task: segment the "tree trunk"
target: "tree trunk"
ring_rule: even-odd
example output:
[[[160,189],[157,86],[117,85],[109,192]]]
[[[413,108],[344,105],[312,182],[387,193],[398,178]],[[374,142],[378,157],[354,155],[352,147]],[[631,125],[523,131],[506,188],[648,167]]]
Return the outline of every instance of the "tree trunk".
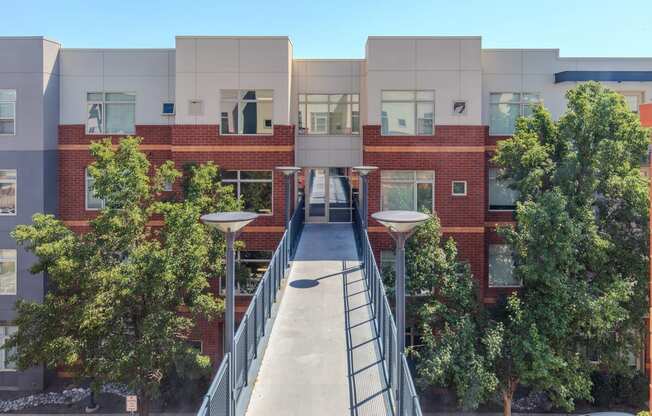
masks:
[[[150,399],[146,394],[142,393],[138,396],[138,411],[140,416],[149,416],[150,412]]]
[[[513,394],[511,391],[505,391],[507,392],[503,392],[503,415],[506,416],[511,416],[512,412],[511,410]]]

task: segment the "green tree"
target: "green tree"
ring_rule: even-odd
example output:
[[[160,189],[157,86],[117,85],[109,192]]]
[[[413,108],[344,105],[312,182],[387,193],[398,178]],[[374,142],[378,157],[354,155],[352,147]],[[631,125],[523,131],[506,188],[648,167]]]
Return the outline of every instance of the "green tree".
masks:
[[[456,245],[452,238],[442,243],[439,219],[435,216],[419,228],[410,239],[406,251],[406,267],[413,294],[423,294],[413,299],[412,303],[416,309],[416,318],[423,343],[412,350],[417,363],[418,382],[423,386],[435,385],[445,387],[453,387],[457,393],[460,405],[466,409],[473,409],[491,397],[499,382],[493,371],[492,360],[497,355],[497,332],[487,327],[487,321],[478,296],[477,286],[468,264],[459,260]],[[430,292],[429,296],[422,295]]]
[[[186,193],[189,197],[182,201],[161,201],[162,184],[178,179],[181,175],[169,161],[154,169],[138,148],[141,138],[128,137],[121,140],[117,148],[113,148],[109,139],[91,144],[90,152],[95,159],[88,172],[95,180],[93,192],[105,201],[105,208],[91,221],[88,231],[79,236],[51,215],[35,214],[32,224],[18,226],[13,233],[15,240],[38,258],[31,269],[33,273],[46,272],[48,277],[48,290],[42,304],[21,300],[16,303],[18,332],[7,343],[17,349],[16,360],[20,369],[42,364],[49,367],[64,366],[75,368],[79,377],[92,380],[95,390],[101,383],[116,382],[125,384],[138,393],[140,415],[148,415],[151,401],[159,395],[161,382],[172,371],[198,375],[210,373],[210,361],[186,342],[195,317],[214,319],[222,312],[222,303],[208,292],[208,277],[216,271],[216,261],[223,252],[223,242],[199,222],[200,215],[207,210],[236,210],[242,205],[215,181],[219,178],[216,167],[210,164],[193,168]],[[162,227],[155,229],[148,224],[153,219],[162,220]]]
[[[521,385],[546,393],[556,405],[572,411],[576,398],[591,399],[591,365],[585,351],[588,346],[599,353],[602,367],[618,371],[625,370],[627,353],[641,349],[646,301],[648,258],[648,182],[640,175],[639,167],[649,144],[649,132],[641,127],[636,115],[629,112],[621,96],[594,83],[587,83],[568,91],[568,110],[556,123],[543,107],[537,107],[531,117],[519,119],[513,138],[499,143],[494,161],[502,170],[502,175],[520,195],[515,216],[517,225],[498,230],[513,250],[514,276],[522,282],[522,288],[489,307],[479,310],[480,303],[471,287],[469,274],[457,268],[425,267],[420,271],[418,265],[428,264],[443,251],[452,260],[453,247],[439,248],[438,237],[429,236],[430,244],[415,240],[412,272],[416,274],[416,281],[436,288],[436,293],[423,304],[420,313],[424,346],[417,351],[419,376],[423,382],[454,387],[463,406],[473,408],[496,392],[502,400],[505,415],[510,416],[514,392]],[[456,265],[450,260],[439,265]]]
[[[602,366],[614,370],[625,370],[627,353],[641,350],[646,300],[649,243],[648,228],[648,183],[640,174],[640,164],[646,155],[650,133],[641,127],[637,115],[630,112],[620,95],[592,82],[581,85],[567,93],[567,110],[556,123],[542,106],[536,108],[532,117],[519,119],[513,138],[499,143],[494,161],[503,171],[502,175],[520,195],[516,213],[517,226],[499,230],[512,247],[516,277],[524,283],[522,289],[509,298],[504,308],[496,308],[494,318],[503,332],[500,354],[495,366],[507,415],[515,388],[521,384],[548,393],[553,402],[569,410],[573,410],[575,398],[590,398],[590,364],[582,349],[589,346],[598,352]]]

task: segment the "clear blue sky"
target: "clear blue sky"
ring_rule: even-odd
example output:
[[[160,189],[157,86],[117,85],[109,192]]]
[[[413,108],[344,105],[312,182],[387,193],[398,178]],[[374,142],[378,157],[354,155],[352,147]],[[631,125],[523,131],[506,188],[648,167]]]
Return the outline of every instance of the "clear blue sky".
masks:
[[[295,58],[355,58],[364,56],[364,42],[368,35],[481,35],[484,48],[560,48],[562,56],[652,56],[652,0],[449,0],[445,1],[405,0],[396,1],[338,0],[173,0],[117,0],[103,1],[1,0],[0,36],[41,35],[60,41],[66,47],[174,47],[174,35],[288,35],[293,41]]]

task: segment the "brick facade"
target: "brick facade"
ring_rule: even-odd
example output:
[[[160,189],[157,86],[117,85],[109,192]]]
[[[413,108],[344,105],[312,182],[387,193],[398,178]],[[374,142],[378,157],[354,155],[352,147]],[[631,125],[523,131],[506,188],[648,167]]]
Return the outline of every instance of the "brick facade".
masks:
[[[233,170],[273,170],[273,214],[256,219],[239,238],[245,242],[247,249],[256,250],[275,250],[284,230],[285,188],[285,179],[282,173],[274,171],[274,167],[292,165],[294,161],[294,127],[275,125],[273,135],[257,136],[220,136],[218,125],[137,125],[135,135],[143,138],[141,147],[154,167],[168,160],[172,160],[178,169],[182,171],[185,164],[212,161],[222,169]],[[84,125],[60,125],[59,129],[58,174],[59,218],[80,233],[87,229],[89,220],[97,216],[97,211],[85,210],[85,169],[93,160],[88,149],[90,142],[107,137],[103,135],[86,135]],[[219,320],[213,322],[199,321],[190,339],[200,340],[205,353],[212,357],[215,363],[219,362],[223,350],[221,340],[223,322]],[[236,321],[242,318],[251,296],[237,296],[236,301]],[[177,181],[172,192],[181,193],[181,181]],[[211,282],[212,293],[218,293],[216,282]],[[121,135],[110,136],[116,145]]]
[[[461,259],[469,262],[474,276],[478,281],[480,292],[485,302],[493,302],[496,296],[510,290],[488,288],[488,245],[501,241],[495,230],[495,224],[513,222],[512,212],[489,212],[488,207],[488,171],[490,160],[498,140],[502,138],[488,136],[488,126],[436,126],[434,136],[381,136],[380,126],[363,126],[363,165],[378,166],[379,170],[369,176],[369,213],[381,210],[380,170],[429,170],[435,172],[435,210],[441,222],[444,239],[451,237],[456,241]],[[382,226],[370,219],[370,235],[377,259],[380,259],[380,251],[393,249],[393,242]],[[452,181],[467,181],[467,196],[452,196]]]

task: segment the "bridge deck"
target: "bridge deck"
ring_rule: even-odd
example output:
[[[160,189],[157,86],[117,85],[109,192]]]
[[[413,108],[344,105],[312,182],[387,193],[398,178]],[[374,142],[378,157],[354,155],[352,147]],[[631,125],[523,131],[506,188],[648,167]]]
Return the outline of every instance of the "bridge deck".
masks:
[[[253,391],[246,416],[279,415],[285,416],[298,415],[349,415],[358,416],[391,414],[388,390],[378,351],[378,344],[371,318],[368,294],[363,280],[352,227],[348,224],[307,224],[304,228],[285,291]]]

